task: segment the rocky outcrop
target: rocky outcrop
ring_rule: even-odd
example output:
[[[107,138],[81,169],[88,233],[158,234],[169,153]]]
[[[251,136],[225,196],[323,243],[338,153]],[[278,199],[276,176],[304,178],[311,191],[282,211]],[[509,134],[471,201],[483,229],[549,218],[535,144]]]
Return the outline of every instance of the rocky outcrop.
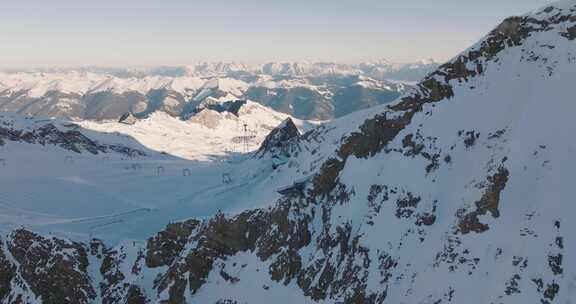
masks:
[[[300,132],[294,123],[291,118],[287,118],[279,125],[270,132],[262,143],[260,147],[256,153],[261,156],[268,153],[277,154],[279,153],[285,156],[289,156],[289,151],[290,141],[300,136]]]
[[[138,120],[139,119],[135,117],[133,113],[129,112],[126,112],[128,113],[123,114],[118,121],[118,122],[130,125],[134,125]]]
[[[507,183],[509,175],[508,170],[501,166],[494,175],[488,177],[487,180],[488,184],[485,192],[481,199],[475,203],[477,209],[462,216],[461,220],[458,224],[459,232],[466,234],[472,232],[480,233],[489,229],[488,225],[480,223],[478,216],[485,215],[489,212],[493,218],[498,218],[500,215],[498,208],[500,201],[500,195]]]
[[[12,258],[8,260],[4,255],[0,263],[2,267],[14,270],[17,269],[18,276],[5,274],[4,283],[9,289],[3,289],[5,293],[0,293],[0,298],[9,299],[16,302],[25,297],[27,292],[41,299],[43,303],[91,303],[97,296],[88,273],[88,252],[82,244],[55,238],[46,238],[34,233],[21,229],[13,232],[7,240],[2,250]],[[13,294],[17,289],[23,290],[23,294]]]
[[[208,99],[196,107],[193,111],[193,113],[199,113],[206,109],[214,111],[219,113],[223,113],[225,112],[230,113],[238,117],[240,109],[248,102],[245,100],[240,100],[221,102],[207,98]]]
[[[4,303],[5,302],[11,302],[16,301],[17,295],[11,295],[12,291],[12,281],[16,276],[16,266],[11,263],[7,258],[6,254],[4,252],[5,245],[2,239],[0,239],[1,250],[0,251],[0,301]]]
[[[196,220],[190,220],[190,221],[179,223],[172,223],[167,226],[165,230],[160,232],[155,236],[148,240],[147,245],[146,266],[153,268],[171,265],[176,257],[182,252],[193,232],[202,224]]]
[[[379,113],[373,113],[363,121],[347,120],[341,124],[354,123],[352,127],[329,123],[300,136],[288,121],[271,134],[261,150],[270,151],[283,147],[286,142],[296,141],[300,152],[288,156],[296,165],[282,167],[272,176],[289,177],[313,174],[312,180],[302,182],[300,195],[285,195],[268,207],[170,224],[144,244],[123,244],[108,249],[102,242],[94,241],[87,245],[19,230],[5,237],[0,256],[0,299],[38,297],[66,302],[70,296],[77,296],[77,301],[186,303],[196,301],[210,303],[249,303],[272,294],[279,303],[290,301],[272,292],[279,290],[301,296],[300,302],[357,303],[569,303],[573,298],[574,274],[570,262],[573,256],[571,187],[566,180],[573,172],[570,150],[565,141],[573,127],[571,113],[551,112],[514,91],[502,97],[509,84],[504,81],[488,81],[502,74],[500,66],[531,70],[521,84],[533,85],[535,73],[548,69],[526,55],[536,49],[555,50],[541,45],[540,36],[525,43],[534,35],[550,32],[566,48],[573,47],[563,33],[571,26],[576,3],[569,9],[545,9],[530,16],[507,19],[481,42],[428,76],[415,90]],[[539,133],[524,116],[535,117],[545,114],[557,139],[549,140],[550,132]],[[539,89],[551,94],[559,90],[558,79],[541,77]],[[545,102],[569,111],[569,96],[556,96]],[[44,268],[39,275],[30,270],[41,264]],[[54,277],[60,280],[53,288],[47,289]],[[567,124],[555,124],[559,115]],[[548,151],[548,141],[557,147]]]
[[[27,143],[29,144],[50,145],[57,146],[70,151],[78,153],[87,152],[93,154],[116,152],[129,156],[146,156],[145,152],[125,146],[114,144],[101,144],[85,135],[79,130],[79,126],[74,124],[70,124],[59,126],[49,122],[48,123],[36,124],[30,127],[22,128],[17,127],[7,119],[0,126],[0,146],[6,145],[6,141]]]

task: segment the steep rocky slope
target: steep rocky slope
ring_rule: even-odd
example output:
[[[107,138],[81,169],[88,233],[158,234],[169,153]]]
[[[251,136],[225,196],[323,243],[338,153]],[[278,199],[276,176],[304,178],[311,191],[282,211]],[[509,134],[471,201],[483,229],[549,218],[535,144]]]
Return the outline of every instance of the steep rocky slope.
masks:
[[[266,208],[245,211],[235,215],[218,214],[208,219],[194,219],[172,224],[143,243],[127,241],[110,248],[98,240],[75,242],[18,229],[2,237],[0,256],[0,296],[6,302],[42,300],[46,303],[147,303],[310,303],[571,303],[575,297],[574,230],[571,176],[576,168],[572,159],[576,147],[570,139],[575,126],[572,118],[576,110],[571,82],[576,74],[576,0],[565,0],[523,16],[508,18],[474,46],[441,67],[423,80],[418,87],[392,104],[356,113],[291,139],[281,151],[290,158],[276,169],[278,175],[292,176],[295,189]],[[275,149],[267,149],[259,163],[275,157]]]

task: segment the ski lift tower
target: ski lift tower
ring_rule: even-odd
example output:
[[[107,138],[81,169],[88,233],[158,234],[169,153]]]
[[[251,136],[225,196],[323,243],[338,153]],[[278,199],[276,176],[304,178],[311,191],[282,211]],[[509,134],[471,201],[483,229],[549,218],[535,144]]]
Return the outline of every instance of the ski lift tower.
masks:
[[[249,150],[249,146],[248,139],[249,141],[248,132],[248,125],[245,121],[243,125],[244,135],[244,144],[245,152],[247,153]]]

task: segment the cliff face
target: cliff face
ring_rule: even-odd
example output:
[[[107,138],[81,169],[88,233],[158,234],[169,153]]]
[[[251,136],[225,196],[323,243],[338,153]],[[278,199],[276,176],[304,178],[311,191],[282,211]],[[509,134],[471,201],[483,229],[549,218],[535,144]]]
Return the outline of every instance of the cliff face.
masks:
[[[277,157],[282,156],[290,157],[289,150],[293,140],[298,140],[296,139],[300,136],[300,132],[294,123],[289,117],[278,126],[271,131],[264,140],[261,145],[257,152],[257,154],[261,157],[267,156],[267,154],[272,156],[276,155]]]
[[[278,172],[299,178],[309,177],[302,192],[286,195],[270,207],[172,224],[143,244],[126,242],[111,248],[99,241],[74,242],[18,230],[2,238],[0,246],[0,297],[4,302],[87,303],[149,303],[301,303],[312,302],[335,303],[569,303],[575,296],[574,229],[571,178],[576,167],[572,159],[575,104],[571,83],[576,75],[576,47],[575,43],[576,1],[564,1],[524,16],[509,18],[487,35],[484,39],[425,78],[418,87],[392,105],[349,116],[291,139],[283,149],[290,152],[288,161],[278,167]]]

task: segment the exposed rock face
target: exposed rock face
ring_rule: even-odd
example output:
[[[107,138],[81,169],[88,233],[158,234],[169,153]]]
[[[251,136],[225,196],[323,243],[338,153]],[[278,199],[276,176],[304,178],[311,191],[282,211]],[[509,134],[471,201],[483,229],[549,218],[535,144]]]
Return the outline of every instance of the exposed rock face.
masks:
[[[0,298],[16,302],[26,297],[31,294],[41,297],[43,303],[91,303],[97,296],[88,274],[88,258],[86,248],[81,244],[53,238],[45,238],[25,230],[16,230],[9,237],[2,249],[11,256],[11,260],[2,259],[2,268],[17,269],[18,276],[9,276],[3,280],[10,287],[4,294],[0,294]],[[14,294],[18,289],[23,290],[24,294]]]
[[[160,232],[155,236],[149,239],[147,246],[146,265],[151,268],[154,268],[162,266],[169,266],[183,249],[187,243],[190,236],[196,230],[200,224],[200,222],[195,220],[191,220],[186,222],[169,224],[165,230]]]
[[[74,152],[79,153],[86,151],[93,154],[104,153],[113,151],[130,155],[145,155],[143,152],[126,147],[114,145],[101,145],[85,136],[81,132],[73,130],[61,131],[52,124],[47,124],[39,128],[29,131],[18,130],[5,127],[0,127],[0,145],[3,145],[5,141],[23,142],[32,144],[51,145],[55,145]]]
[[[265,139],[258,150],[257,154],[262,155],[269,153],[279,153],[288,154],[288,146],[290,145],[289,141],[298,137],[300,133],[298,129],[294,123],[289,117],[280,124],[280,125],[273,129]]]
[[[54,145],[70,151],[78,153],[87,152],[93,154],[114,152],[123,154],[129,156],[146,156],[145,152],[125,146],[116,144],[101,144],[83,134],[78,125],[72,123],[66,124],[58,124],[48,121],[35,120],[30,119],[30,125],[25,124],[17,124],[9,119],[5,119],[0,126],[0,146],[5,145],[7,141],[44,145]]]
[[[10,295],[12,292],[12,288],[11,284],[16,275],[16,267],[10,263],[3,251],[4,250],[0,250],[0,301],[5,302],[16,301],[12,298],[16,295]],[[4,242],[0,238],[0,242],[2,245],[4,248]]]
[[[137,121],[138,119],[130,112],[124,114],[120,117],[119,122],[122,123],[130,125],[134,125]]]
[[[290,141],[290,164],[279,166],[276,173],[292,177],[314,175],[301,194],[283,197],[269,207],[172,224],[143,244],[121,244],[111,249],[96,240],[88,245],[46,237],[20,230],[4,237],[0,253],[0,293],[1,299],[49,299],[66,301],[68,295],[78,295],[77,301],[188,303],[249,303],[268,300],[280,303],[570,303],[574,297],[574,238],[572,183],[566,182],[575,170],[571,148],[566,140],[574,129],[572,89],[561,81],[574,73],[576,47],[566,32],[575,23],[576,1],[565,1],[527,16],[507,19],[481,42],[428,76],[416,89],[395,103],[366,115],[324,125],[299,136],[288,122],[271,134],[264,151]],[[26,270],[46,260],[55,261],[39,276]],[[53,289],[46,290],[55,269],[62,269],[61,283]],[[533,86],[535,74],[539,85],[537,93],[522,86]],[[532,128],[534,116],[544,123]],[[87,269],[100,269],[97,277]],[[540,41],[554,41],[555,45],[545,45]],[[30,247],[33,259],[26,258]]]
[[[210,97],[189,111],[183,113],[181,118],[200,124],[209,128],[214,129],[218,127],[222,119],[238,119],[243,114],[242,111],[249,111],[250,106],[246,100],[235,100],[222,102]]]
[[[245,100],[241,100],[229,101],[221,103],[217,101],[212,101],[208,100],[200,105],[192,112],[198,113],[206,109],[212,110],[220,113],[227,112],[232,114],[238,117],[240,109],[248,102]]]
[[[458,225],[461,233],[466,234],[472,232],[481,233],[489,229],[487,225],[479,222],[478,216],[485,215],[489,212],[494,218],[498,218],[500,215],[498,208],[500,200],[500,194],[504,189],[509,176],[508,170],[501,166],[494,175],[487,177],[488,184],[486,191],[479,201],[475,203],[477,209],[463,216]]]

